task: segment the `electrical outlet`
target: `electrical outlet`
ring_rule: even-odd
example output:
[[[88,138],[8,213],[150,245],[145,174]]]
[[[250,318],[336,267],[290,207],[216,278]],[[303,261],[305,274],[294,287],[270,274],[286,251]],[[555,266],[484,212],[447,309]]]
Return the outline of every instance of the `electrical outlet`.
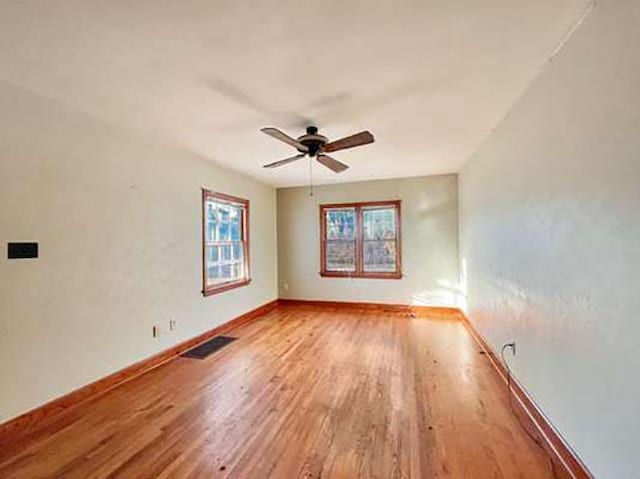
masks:
[[[288,283],[284,283],[283,286],[284,290],[287,291],[289,290],[289,285]]]
[[[152,334],[154,339],[155,338],[159,337],[160,333],[160,326],[158,325],[154,325],[152,329]]]
[[[170,331],[174,331],[176,328],[177,324],[177,320],[175,319],[171,319],[169,322],[169,329]]]

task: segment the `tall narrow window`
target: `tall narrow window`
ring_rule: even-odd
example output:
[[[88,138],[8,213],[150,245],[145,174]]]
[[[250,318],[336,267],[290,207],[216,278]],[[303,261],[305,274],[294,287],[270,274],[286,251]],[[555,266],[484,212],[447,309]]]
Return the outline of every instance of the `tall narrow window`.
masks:
[[[203,292],[205,296],[221,292],[250,283],[249,268],[249,201],[239,198],[219,193],[203,190],[202,196],[203,212]]]
[[[332,277],[353,277],[398,279],[402,277],[401,267],[400,222],[400,201],[383,201],[377,202],[327,205],[320,206],[321,227],[321,275]]]

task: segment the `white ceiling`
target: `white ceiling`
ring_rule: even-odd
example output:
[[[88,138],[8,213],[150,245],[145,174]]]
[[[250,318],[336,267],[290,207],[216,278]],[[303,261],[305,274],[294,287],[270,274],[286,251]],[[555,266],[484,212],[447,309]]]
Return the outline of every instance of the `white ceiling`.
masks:
[[[276,126],[297,137],[308,122],[315,124],[331,139],[369,128],[377,138],[375,144],[333,154],[352,168],[339,176],[318,165],[314,167],[315,182],[324,183],[456,172],[511,107],[582,12],[586,0],[423,0],[297,1],[125,0],[3,0],[0,4],[0,78],[72,106],[136,132],[192,151],[213,161],[277,186],[305,184],[308,180],[308,163],[300,162],[274,170],[262,170],[261,165],[290,155],[296,151],[258,132],[261,126]]]

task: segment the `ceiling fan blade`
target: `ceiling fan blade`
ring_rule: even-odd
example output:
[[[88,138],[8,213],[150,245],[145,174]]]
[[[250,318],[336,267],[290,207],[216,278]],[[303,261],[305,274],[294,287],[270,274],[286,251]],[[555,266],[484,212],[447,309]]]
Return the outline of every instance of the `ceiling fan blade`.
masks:
[[[374,138],[372,134],[368,131],[362,131],[362,132],[331,142],[325,145],[323,149],[326,152],[332,152],[336,151],[355,147],[367,144],[374,142]]]
[[[276,128],[270,127],[266,127],[261,129],[262,132],[272,137],[290,145],[296,148],[301,151],[308,152],[309,150],[307,146],[301,143],[297,140],[293,138]]]
[[[345,164],[340,162],[329,156],[320,153],[317,157],[317,161],[319,162],[336,173],[342,172],[349,168],[349,166]]]
[[[274,168],[293,162],[303,158],[307,155],[304,154],[300,154],[295,156],[274,162],[269,164],[263,165],[264,168]]]

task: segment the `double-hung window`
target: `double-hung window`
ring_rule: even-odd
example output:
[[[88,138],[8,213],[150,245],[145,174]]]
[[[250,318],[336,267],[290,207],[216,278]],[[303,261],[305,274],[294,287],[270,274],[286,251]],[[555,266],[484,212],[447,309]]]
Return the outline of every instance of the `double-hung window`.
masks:
[[[250,282],[249,267],[249,201],[228,195],[203,190],[202,197],[203,221],[203,292],[205,296],[217,293],[245,285]]]
[[[398,279],[402,277],[400,230],[400,201],[382,201],[376,202],[320,205],[321,233],[321,275],[331,277],[350,277]]]

